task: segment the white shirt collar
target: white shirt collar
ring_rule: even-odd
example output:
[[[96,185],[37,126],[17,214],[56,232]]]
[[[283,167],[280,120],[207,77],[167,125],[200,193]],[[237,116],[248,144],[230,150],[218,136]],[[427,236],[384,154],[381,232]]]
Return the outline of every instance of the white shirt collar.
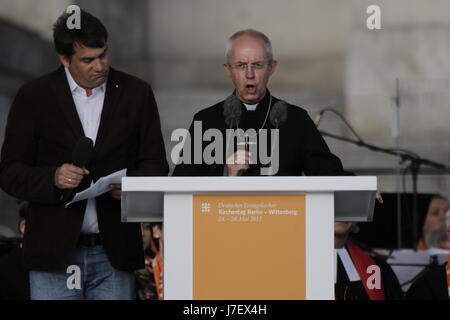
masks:
[[[82,88],[76,83],[67,67],[64,67],[69,86],[72,93],[80,90],[86,94],[86,90]],[[92,89],[93,93],[97,91],[100,89],[103,91],[105,91],[106,87],[106,82],[107,82],[106,80],[103,84],[95,88]]]

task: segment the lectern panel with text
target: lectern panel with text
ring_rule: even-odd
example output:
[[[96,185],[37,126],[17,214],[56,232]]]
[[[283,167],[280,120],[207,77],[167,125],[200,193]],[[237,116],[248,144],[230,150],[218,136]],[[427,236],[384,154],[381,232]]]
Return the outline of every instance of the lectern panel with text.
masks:
[[[296,299],[334,299],[334,278],[335,266],[334,243],[334,221],[367,221],[371,219],[375,199],[376,177],[127,177],[122,180],[122,222],[164,221],[164,299]]]

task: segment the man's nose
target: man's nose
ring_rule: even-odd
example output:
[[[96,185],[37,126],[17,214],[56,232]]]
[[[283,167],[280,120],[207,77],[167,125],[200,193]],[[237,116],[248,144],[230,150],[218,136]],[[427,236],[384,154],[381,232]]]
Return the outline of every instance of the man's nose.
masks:
[[[253,67],[249,64],[246,69],[245,74],[246,78],[247,78],[251,79],[255,77],[255,73]]]
[[[101,59],[95,59],[94,64],[94,71],[98,72],[102,72],[105,68],[104,69],[105,65],[104,63],[103,63]]]

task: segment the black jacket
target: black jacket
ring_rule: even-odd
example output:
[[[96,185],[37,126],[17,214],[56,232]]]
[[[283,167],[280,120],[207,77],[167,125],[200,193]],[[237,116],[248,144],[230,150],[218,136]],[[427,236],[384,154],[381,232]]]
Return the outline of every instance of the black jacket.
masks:
[[[16,244],[9,253],[0,258],[0,300],[30,300],[29,274],[24,265],[23,255],[23,251],[19,244]]]
[[[280,143],[279,150],[279,169],[275,176],[299,176],[303,174],[312,176],[325,175],[352,175],[352,173],[344,172],[340,159],[332,154],[315,125],[304,109],[288,104],[287,109],[287,120],[279,129],[279,139]],[[226,154],[225,132],[227,128],[224,118],[224,100],[212,106],[202,110],[195,115],[189,131],[191,139],[191,164],[184,163],[177,165],[173,173],[174,176],[222,176],[224,172],[224,166]],[[221,131],[224,138],[223,160],[221,164],[194,164],[194,139],[200,139],[194,135],[194,121],[202,121],[202,137],[206,130],[213,128]],[[247,111],[245,106],[241,104],[242,112],[239,127],[244,130],[252,128],[258,131],[263,125],[265,118],[267,118],[263,129],[275,129],[270,120],[267,116],[271,92],[267,91],[266,95],[258,105],[256,111]],[[243,175],[251,176],[260,175],[261,163],[250,165],[250,167]],[[202,152],[211,142],[206,140],[203,144]],[[272,106],[278,99],[272,96]],[[258,148],[262,145],[258,139]],[[269,138],[267,144],[271,143]]]
[[[336,300],[369,300],[369,297],[365,290],[361,281],[350,282],[340,257],[337,254],[337,281],[335,284],[335,296]],[[370,255],[376,264],[380,269],[382,283],[384,291],[384,296],[385,300],[404,300],[404,296],[399,282],[394,272],[391,267],[384,258],[374,255]]]
[[[406,296],[408,300],[447,300],[448,302],[449,297],[448,290],[446,269],[447,263],[445,263],[441,265],[432,266],[419,277],[411,286],[408,291]]]
[[[0,187],[10,195],[30,202],[30,212],[24,237],[24,252],[26,267],[31,270],[55,270],[64,267],[67,254],[75,248],[80,232],[87,201],[80,201],[64,209],[64,194],[54,184],[55,169],[65,163],[70,163],[74,146],[84,134],[63,68],[59,69],[27,84],[20,88],[9,113],[0,165]],[[168,170],[157,107],[151,87],[143,81],[111,68],[107,84],[103,108],[90,169],[91,175],[84,178],[77,191],[89,186],[91,181],[127,167],[129,176],[167,176]],[[121,203],[106,193],[96,198],[99,228],[106,252],[112,265],[117,269],[130,271],[143,267],[142,239],[139,224],[120,223]]]

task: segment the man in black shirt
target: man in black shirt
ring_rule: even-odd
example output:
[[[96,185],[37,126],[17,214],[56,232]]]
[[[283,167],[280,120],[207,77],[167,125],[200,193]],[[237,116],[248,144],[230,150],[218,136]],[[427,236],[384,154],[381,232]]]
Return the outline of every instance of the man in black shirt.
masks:
[[[227,49],[227,59],[224,66],[236,89],[227,99],[200,111],[195,115],[189,131],[190,140],[186,140],[178,163],[172,175],[179,176],[232,176],[245,175],[249,176],[262,175],[297,176],[302,175],[350,175],[344,171],[340,160],[332,154],[313,122],[304,109],[287,103],[273,96],[267,88],[267,83],[277,67],[277,61],[273,59],[271,41],[262,33],[251,29],[238,32],[230,37]],[[215,135],[213,139],[206,138],[210,132],[220,133],[221,138]],[[197,149],[194,141],[202,141]]]

